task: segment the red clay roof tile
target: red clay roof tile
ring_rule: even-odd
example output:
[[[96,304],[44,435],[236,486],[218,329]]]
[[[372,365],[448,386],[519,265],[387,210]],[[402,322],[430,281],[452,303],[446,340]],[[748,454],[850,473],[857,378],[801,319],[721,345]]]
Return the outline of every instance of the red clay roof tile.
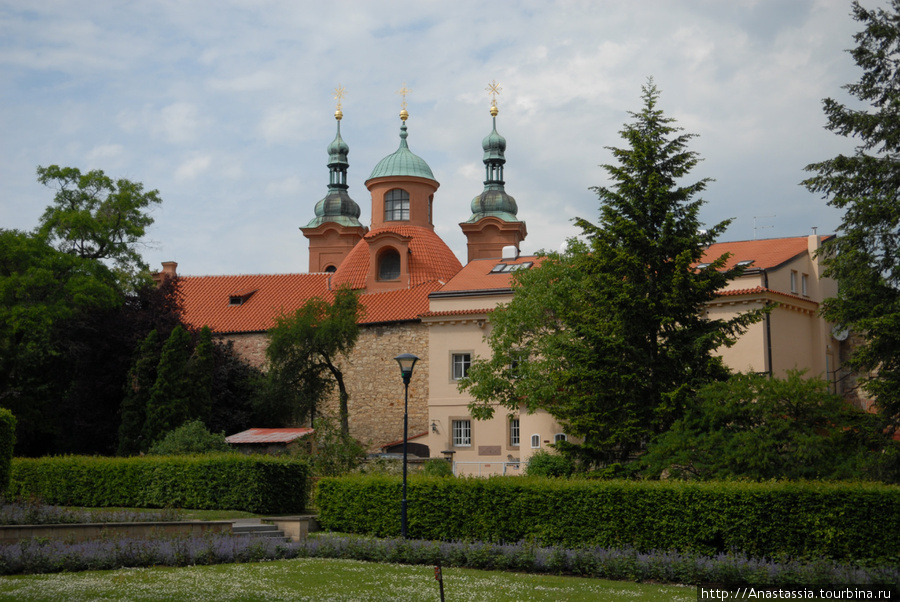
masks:
[[[464,267],[441,289],[440,293],[461,291],[510,290],[511,272],[507,271],[496,273],[490,271],[499,264],[509,264],[513,265],[531,263],[538,266],[544,259],[540,257],[530,256],[522,256],[514,260],[488,259],[480,259],[471,261]]]
[[[366,241],[386,232],[394,232],[412,239],[409,244],[410,252],[409,262],[410,280],[410,287],[416,287],[426,282],[437,280],[448,281],[461,270],[462,266],[455,255],[432,229],[419,226],[394,225],[370,231],[348,254],[332,277],[332,287],[335,288],[343,284],[348,284],[355,289],[364,288],[369,270],[369,249]]]
[[[225,438],[226,442],[232,444],[249,444],[272,443],[288,443],[314,432],[312,428],[252,428],[232,435]]]
[[[702,261],[706,262],[711,261],[726,253],[731,253],[731,257],[727,260],[726,268],[732,267],[740,261],[749,260],[755,261],[749,268],[766,269],[773,269],[797,256],[808,251],[808,236],[745,241],[723,242],[711,245],[704,254]],[[832,235],[822,237],[823,241],[833,237]]]

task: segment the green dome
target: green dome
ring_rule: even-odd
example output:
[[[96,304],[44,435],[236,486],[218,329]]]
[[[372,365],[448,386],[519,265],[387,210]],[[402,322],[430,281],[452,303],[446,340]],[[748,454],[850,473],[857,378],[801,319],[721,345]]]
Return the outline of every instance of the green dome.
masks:
[[[340,132],[340,123],[338,120],[337,133],[335,139],[328,145],[327,150],[329,157],[329,166],[338,165],[349,165],[348,161],[349,147],[346,142],[342,139]]]
[[[401,126],[400,136],[401,140],[400,146],[397,151],[383,158],[374,168],[369,179],[397,176],[412,176],[435,180],[433,173],[427,163],[409,150],[406,140],[408,135],[405,121]]]
[[[502,187],[498,187],[488,186],[482,193],[474,198],[471,203],[471,208],[472,214],[467,222],[472,223],[476,222],[485,217],[492,216],[507,222],[518,222],[517,213],[518,210],[516,201],[513,197],[505,192]]]
[[[331,189],[326,197],[318,202],[315,207],[315,213],[316,217],[307,224],[305,228],[314,228],[326,222],[333,222],[344,226],[357,227],[362,226],[358,219],[361,214],[360,208],[356,202],[351,199],[346,190],[338,189]]]
[[[504,154],[506,147],[506,139],[496,131],[496,118],[494,118],[494,124],[493,131],[483,139],[482,145],[484,152],[483,159],[485,162],[495,160],[501,160],[505,162],[505,158]]]

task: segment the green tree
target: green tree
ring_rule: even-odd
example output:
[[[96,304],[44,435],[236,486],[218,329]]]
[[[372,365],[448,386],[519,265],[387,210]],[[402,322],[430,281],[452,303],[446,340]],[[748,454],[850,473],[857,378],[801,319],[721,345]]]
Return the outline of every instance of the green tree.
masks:
[[[339,363],[340,358],[347,359],[355,344],[359,333],[358,320],[362,312],[357,293],[347,288],[340,288],[335,293],[331,302],[318,298],[312,298],[292,314],[277,316],[275,327],[269,331],[269,345],[266,352],[269,365],[268,389],[270,400],[275,400],[295,420],[315,419],[318,408],[336,384],[339,392],[339,417],[341,434],[349,438],[349,395]]]
[[[15,443],[16,418],[8,409],[0,408],[0,496],[3,496],[9,486],[11,473],[11,464],[13,456]]]
[[[895,481],[898,475],[898,447],[883,430],[884,418],[863,412],[849,405],[839,396],[829,393],[827,381],[819,379],[805,379],[800,371],[791,371],[784,380],[758,375],[739,374],[726,381],[707,385],[698,394],[698,400],[671,429],[654,440],[641,462],[647,475],[656,478],[664,471],[677,478],[701,479],[746,478],[761,480],[780,478],[803,479],[867,478]]]
[[[149,333],[140,346],[136,360],[129,372],[125,387],[125,395],[121,408],[121,419],[118,435],[118,454],[124,456],[133,455],[147,450],[148,442],[144,441],[142,433],[144,427],[151,390],[156,380],[161,345],[158,331],[154,329]]]
[[[515,272],[513,301],[491,313],[491,358],[476,360],[460,386],[476,399],[469,408],[475,418],[489,418],[497,405],[515,410],[522,405],[526,411],[546,410],[562,423],[566,432],[583,440],[581,444],[560,442],[559,451],[579,456],[585,466],[618,462],[643,448],[652,435],[665,431],[683,412],[695,392],[705,383],[726,378],[729,372],[713,351],[730,343],[757,316],[746,314],[727,321],[705,319],[703,307],[739,270],[724,270],[724,255],[702,269],[695,268],[707,247],[726,229],[727,221],[704,230],[698,214],[703,201],[697,198],[709,180],[678,184],[700,161],[696,152],[686,150],[691,134],[683,134],[657,106],[659,93],[651,79],[643,89],[643,108],[621,132],[628,148],[609,147],[618,164],[604,166],[614,185],[594,188],[601,202],[599,226],[577,217],[583,240],[572,239],[565,253],[550,253],[537,268]]]
[[[188,365],[188,377],[192,391],[191,402],[189,412],[192,417],[206,422],[210,417],[212,409],[213,381],[215,370],[215,356],[211,330],[208,326],[204,326],[198,336],[198,341]]]
[[[146,420],[142,432],[144,441],[151,445],[166,433],[178,427],[191,418],[190,412],[193,388],[191,384],[188,363],[192,353],[190,333],[180,325],[175,327],[163,347],[158,366],[156,380],[151,389],[146,412]]]
[[[167,433],[149,448],[149,455],[172,455],[218,453],[231,451],[230,446],[226,443],[224,433],[213,433],[208,430],[203,422],[199,420],[190,420]]]
[[[805,167],[814,175],[802,183],[812,192],[822,194],[829,204],[845,211],[837,236],[823,246],[827,276],[833,277],[839,284],[838,296],[825,301],[823,314],[829,321],[853,328],[864,336],[864,342],[853,354],[849,365],[859,372],[874,372],[862,385],[874,398],[877,406],[890,420],[890,429],[900,428],[900,153],[900,0],[891,0],[888,9],[866,10],[855,1],[852,6],[853,18],[865,25],[854,37],[857,46],[849,52],[864,72],[858,82],[844,87],[851,95],[872,107],[869,111],[847,106],[831,98],[823,100],[824,109],[828,122],[826,128],[842,136],[852,136],[860,141],[852,155],[842,155]]]
[[[53,205],[49,206],[41,218],[39,231],[42,237],[61,251],[86,259],[111,261],[123,281],[133,280],[138,274],[148,270],[136,248],[153,220],[148,213],[152,206],[162,203],[157,190],[145,192],[141,183],[122,179],[114,181],[98,169],[82,174],[78,168],[51,166],[37,168],[38,182],[56,190]]]

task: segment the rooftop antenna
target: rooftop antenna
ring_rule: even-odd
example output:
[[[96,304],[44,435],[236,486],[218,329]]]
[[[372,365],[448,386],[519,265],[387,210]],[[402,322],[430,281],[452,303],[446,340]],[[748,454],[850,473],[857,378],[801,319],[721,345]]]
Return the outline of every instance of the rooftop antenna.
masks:
[[[761,226],[757,226],[757,219],[774,219],[778,215],[770,215],[768,216],[754,216],[754,225],[753,229],[754,233],[753,239],[756,240],[757,238],[757,230],[764,229],[773,228],[775,225]]]

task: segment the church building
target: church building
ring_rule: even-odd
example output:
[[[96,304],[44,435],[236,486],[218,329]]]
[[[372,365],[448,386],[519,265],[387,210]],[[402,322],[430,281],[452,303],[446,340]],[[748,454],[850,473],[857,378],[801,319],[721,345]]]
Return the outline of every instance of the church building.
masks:
[[[409,388],[409,452],[424,458],[451,452],[459,474],[519,474],[529,456],[566,436],[562,426],[545,413],[497,412],[492,420],[477,422],[468,415],[469,398],[456,387],[476,357],[489,355],[490,314],[497,305],[512,299],[511,274],[538,266],[541,258],[520,256],[519,247],[527,235],[526,224],[517,217],[518,204],[505,190],[504,174],[506,139],[497,132],[497,102],[491,102],[492,130],[482,141],[484,173],[483,191],[472,199],[470,217],[458,225],[467,238],[467,259],[465,267],[435,231],[433,217],[440,186],[427,162],[409,150],[406,102],[400,114],[399,147],[376,164],[365,184],[372,201],[368,228],[360,221],[361,208],[349,195],[347,180],[349,146],[341,136],[342,107],[335,112],[337,134],[327,148],[329,177],[326,196],[315,205],[313,218],[300,229],[309,242],[309,272],[293,274],[179,277],[184,321],[195,327],[209,326],[218,337],[233,341],[238,354],[257,366],[264,366],[267,334],[276,316],[293,312],[314,296],[328,300],[336,289],[345,285],[359,292],[363,311],[360,336],[350,359],[341,366],[349,394],[350,434],[373,451],[403,443],[404,390],[394,356],[409,352],[419,357]],[[720,351],[731,369],[782,375],[789,368],[807,369],[809,375],[836,378],[841,357],[841,333],[834,333],[817,313],[823,299],[836,291],[834,282],[823,277],[816,252],[823,237],[814,236],[717,244],[708,251],[710,258],[732,252],[732,261],[749,266],[742,278],[733,282],[707,309],[707,315],[719,317],[753,308],[776,305],[764,323],[756,324],[734,347]],[[177,275],[175,262],[165,262],[161,277]]]

